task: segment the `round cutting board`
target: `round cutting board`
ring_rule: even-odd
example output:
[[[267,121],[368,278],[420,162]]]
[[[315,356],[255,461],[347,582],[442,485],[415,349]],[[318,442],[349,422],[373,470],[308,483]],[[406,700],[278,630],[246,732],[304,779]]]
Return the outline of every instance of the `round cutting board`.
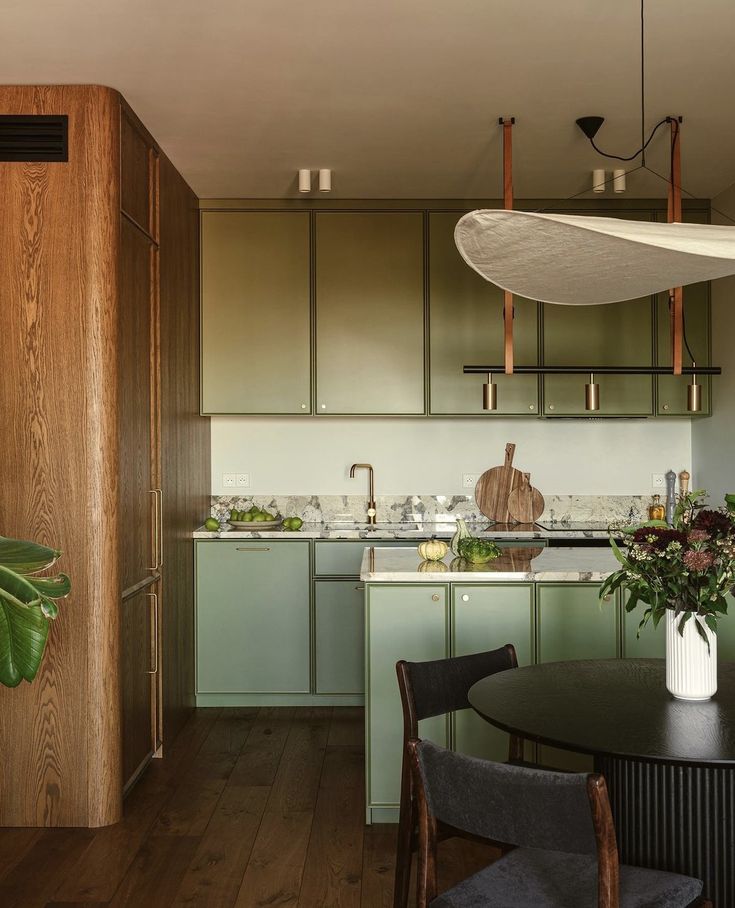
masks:
[[[508,500],[508,511],[512,519],[518,523],[527,524],[533,523],[540,517],[543,512],[545,504],[543,497],[539,491],[530,485],[530,474],[523,472],[520,486],[510,492]]]
[[[503,465],[491,468],[482,474],[475,488],[475,498],[479,509],[484,516],[498,523],[509,523],[512,519],[508,511],[508,501],[510,493],[521,484],[523,474],[512,466],[515,444],[507,443],[505,450],[505,461]]]

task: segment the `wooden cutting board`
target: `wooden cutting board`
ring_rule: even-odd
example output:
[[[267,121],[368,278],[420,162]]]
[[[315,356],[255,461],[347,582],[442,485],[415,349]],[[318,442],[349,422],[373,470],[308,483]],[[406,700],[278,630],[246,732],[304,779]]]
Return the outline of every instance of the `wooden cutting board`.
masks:
[[[514,521],[524,524],[532,524],[540,517],[543,512],[545,504],[543,497],[539,491],[530,485],[530,473],[522,473],[521,484],[510,492],[508,500],[508,512]]]
[[[510,493],[521,484],[523,474],[512,466],[515,444],[507,443],[505,450],[505,460],[504,465],[491,468],[482,474],[475,488],[475,499],[481,513],[489,519],[499,523],[508,523],[512,521],[508,509],[508,501]]]

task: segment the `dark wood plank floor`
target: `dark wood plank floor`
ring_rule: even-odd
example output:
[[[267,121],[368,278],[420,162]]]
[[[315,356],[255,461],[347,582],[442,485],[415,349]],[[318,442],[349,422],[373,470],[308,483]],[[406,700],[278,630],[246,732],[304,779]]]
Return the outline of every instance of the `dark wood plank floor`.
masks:
[[[137,908],[254,908],[258,906],[301,906],[305,908],[391,908],[394,865],[395,826],[364,826],[363,711],[356,708],[198,709],[161,761],[155,760],[126,800],[123,822],[103,829],[0,829],[0,907],[5,908],[90,908],[133,906]],[[442,844],[442,889],[473,872],[496,857],[492,850],[456,840]]]

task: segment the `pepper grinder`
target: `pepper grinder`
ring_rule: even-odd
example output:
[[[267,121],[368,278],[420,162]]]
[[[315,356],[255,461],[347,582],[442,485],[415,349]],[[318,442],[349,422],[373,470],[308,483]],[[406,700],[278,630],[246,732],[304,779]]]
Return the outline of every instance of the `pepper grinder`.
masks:
[[[670,469],[665,475],[666,485],[666,521],[669,525],[673,525],[674,516],[676,505],[676,495],[675,486],[677,477],[674,470]]]
[[[687,495],[689,491],[690,475],[688,471],[684,470],[679,473],[679,492],[681,498]]]

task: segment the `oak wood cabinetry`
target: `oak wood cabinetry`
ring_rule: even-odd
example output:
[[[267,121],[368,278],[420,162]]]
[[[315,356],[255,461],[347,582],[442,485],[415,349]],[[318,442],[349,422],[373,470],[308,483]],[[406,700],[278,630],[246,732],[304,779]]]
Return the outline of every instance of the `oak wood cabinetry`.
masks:
[[[196,344],[198,324],[198,220],[196,199],[116,91],[98,86],[0,87],[0,113],[69,115],[69,162],[0,162],[0,330],[6,341],[5,361],[14,381],[0,383],[0,411],[6,444],[0,496],[1,533],[40,541],[63,550],[60,568],[72,577],[72,590],[51,630],[46,656],[34,683],[0,691],[0,825],[97,826],[116,822],[121,816],[123,784],[152,753],[167,725],[155,711],[161,689],[172,691],[174,711],[193,698],[193,576],[181,580],[171,601],[166,599],[167,572],[151,569],[161,561],[161,539],[166,556],[187,564],[180,541],[182,520],[190,524],[208,489],[208,421],[197,416],[198,374]],[[162,463],[160,452],[170,439],[178,449]],[[158,325],[175,323],[170,339],[162,339]],[[169,523],[155,541],[162,510]],[[184,642],[168,647],[172,632]],[[181,720],[171,711],[172,728]],[[162,668],[171,675],[164,685]]]

